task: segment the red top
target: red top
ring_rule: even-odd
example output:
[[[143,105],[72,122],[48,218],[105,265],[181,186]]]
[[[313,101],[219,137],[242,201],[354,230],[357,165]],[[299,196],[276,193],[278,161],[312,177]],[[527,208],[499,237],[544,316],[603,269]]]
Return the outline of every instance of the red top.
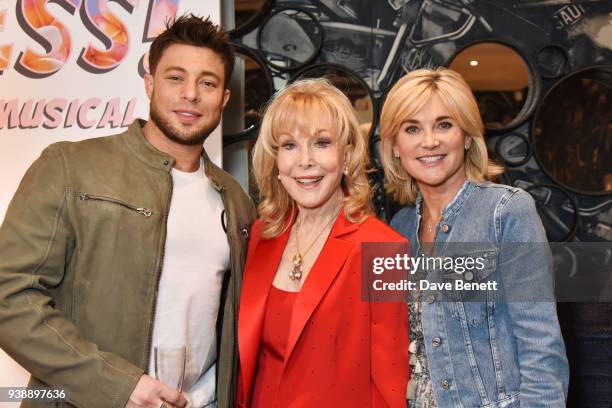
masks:
[[[261,346],[255,376],[252,404],[252,408],[271,408],[279,406],[278,395],[283,369],[293,306],[298,293],[285,291],[272,286],[268,296],[263,327]]]
[[[408,355],[408,315],[406,302],[368,301],[362,298],[362,277],[372,277],[371,271],[362,271],[362,255],[362,242],[388,242],[391,247],[408,245],[406,239],[375,218],[370,217],[359,223],[351,223],[341,211],[323,248],[305,279],[293,305],[286,343],[282,371],[276,391],[278,407],[285,408],[353,407],[358,408],[406,408],[406,388],[409,376]],[[238,322],[238,335],[240,366],[239,387],[237,407],[251,408],[254,388],[262,344],[269,293],[290,234],[290,228],[276,238],[268,239],[262,237],[263,222],[259,220],[252,225],[240,299]],[[380,250],[382,255],[395,251]]]

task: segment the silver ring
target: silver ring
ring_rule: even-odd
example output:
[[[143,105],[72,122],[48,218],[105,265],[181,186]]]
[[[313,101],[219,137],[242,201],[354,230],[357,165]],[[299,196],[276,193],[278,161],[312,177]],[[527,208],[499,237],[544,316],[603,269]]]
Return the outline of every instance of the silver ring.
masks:
[[[168,408],[168,404],[167,406],[166,402],[162,402],[162,405],[161,403],[160,408]]]

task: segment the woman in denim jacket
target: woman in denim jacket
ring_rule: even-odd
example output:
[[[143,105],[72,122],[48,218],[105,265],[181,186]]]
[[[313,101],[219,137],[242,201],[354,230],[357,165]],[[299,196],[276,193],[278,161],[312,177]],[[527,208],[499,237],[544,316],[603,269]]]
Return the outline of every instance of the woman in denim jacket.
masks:
[[[453,290],[440,292],[418,284],[409,297],[411,341],[410,347],[413,376],[407,392],[410,407],[565,407],[568,382],[568,366],[555,308],[550,254],[544,230],[530,195],[519,189],[486,181],[502,170],[489,162],[483,134],[483,126],[476,102],[469,87],[460,75],[448,68],[415,70],[398,81],[388,94],[381,117],[382,159],[387,177],[389,191],[397,202],[408,205],[396,214],[390,224],[409,239],[414,257],[471,258],[480,263],[468,271],[459,268],[449,271],[438,266],[411,271],[419,282],[451,283]],[[465,291],[454,285],[465,282],[477,285],[478,290]]]

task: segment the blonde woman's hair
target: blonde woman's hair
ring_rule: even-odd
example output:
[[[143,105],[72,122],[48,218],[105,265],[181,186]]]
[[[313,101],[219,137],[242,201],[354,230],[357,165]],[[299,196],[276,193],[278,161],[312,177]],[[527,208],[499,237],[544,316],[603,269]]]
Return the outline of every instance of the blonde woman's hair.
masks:
[[[284,132],[291,132],[296,129],[307,134],[312,134],[321,129],[322,125],[333,127],[329,130],[337,136],[337,144],[340,148],[349,149],[349,160],[344,163],[348,173],[342,176],[341,186],[347,194],[343,201],[344,212],[348,220],[355,223],[362,222],[371,212],[371,190],[366,174],[366,166],[368,162],[367,146],[361,132],[355,113],[349,100],[344,94],[325,79],[307,79],[294,82],[284,89],[276,93],[267,106],[253,154],[253,170],[259,189],[260,202],[258,206],[259,214],[264,223],[262,237],[272,238],[282,234],[289,224],[288,219],[293,210],[295,203],[278,179],[277,157],[279,136]]]
[[[387,96],[381,113],[380,128],[382,149],[381,157],[387,180],[387,190],[399,204],[410,204],[415,202],[418,189],[416,182],[404,169],[399,159],[394,157],[393,149],[402,124],[413,117],[436,95],[440,97],[448,110],[451,117],[472,141],[469,148],[465,153],[465,168],[468,181],[479,182],[491,179],[502,172],[502,168],[489,160],[484,135],[484,128],[476,100],[469,86],[458,72],[446,68],[420,69],[411,72],[404,76],[392,87]]]

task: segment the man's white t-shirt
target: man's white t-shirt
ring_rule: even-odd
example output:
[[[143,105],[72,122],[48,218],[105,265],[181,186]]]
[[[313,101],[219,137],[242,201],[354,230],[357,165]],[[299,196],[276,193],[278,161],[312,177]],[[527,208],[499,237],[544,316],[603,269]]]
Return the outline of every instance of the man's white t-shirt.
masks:
[[[223,204],[220,195],[212,186],[206,176],[201,162],[199,170],[190,174],[172,169],[173,190],[168,217],[164,259],[158,294],[154,325],[149,374],[155,378],[154,351],[155,347],[186,347],[186,363],[183,389],[190,402],[189,407],[215,407],[215,362],[217,357],[216,340],[216,323],[219,309],[221,290],[224,273],[228,268],[230,251],[228,241],[222,225]]]

